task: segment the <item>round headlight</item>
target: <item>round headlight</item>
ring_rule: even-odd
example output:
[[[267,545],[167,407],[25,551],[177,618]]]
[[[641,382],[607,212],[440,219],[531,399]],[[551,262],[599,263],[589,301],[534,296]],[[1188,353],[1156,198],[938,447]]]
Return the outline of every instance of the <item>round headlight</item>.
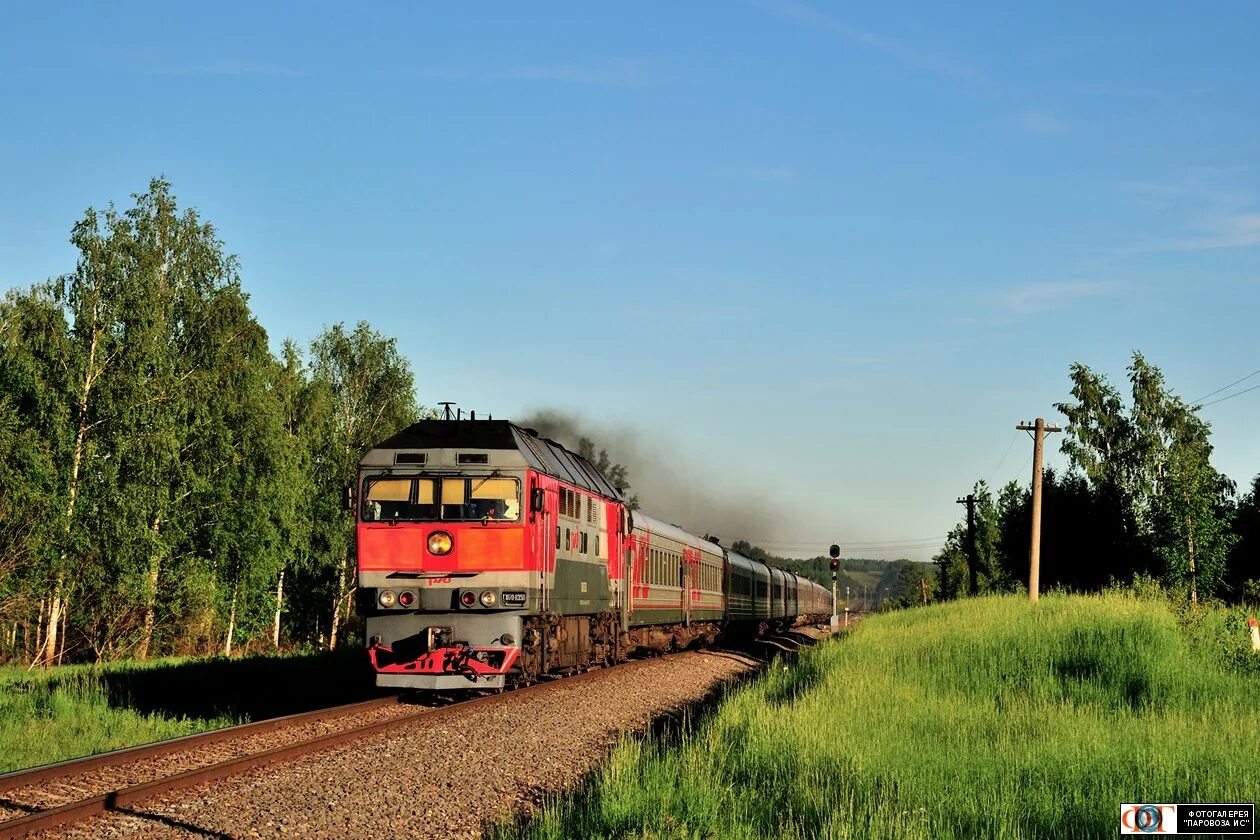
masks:
[[[409,590],[405,590],[399,593],[398,600],[399,605],[403,607],[410,607],[415,601],[415,593]]]
[[[463,605],[471,607],[475,605],[477,601],[476,593],[469,591],[465,591],[460,595],[460,600]]]
[[[392,590],[383,590],[379,593],[378,600],[382,607],[389,608],[395,604],[396,596]]]
[[[427,546],[430,553],[436,555],[444,555],[449,553],[453,546],[453,539],[449,533],[442,531],[435,531],[428,537]]]
[[[483,591],[480,596],[480,601],[483,606],[488,607],[494,606],[497,601],[497,594],[493,591]]]

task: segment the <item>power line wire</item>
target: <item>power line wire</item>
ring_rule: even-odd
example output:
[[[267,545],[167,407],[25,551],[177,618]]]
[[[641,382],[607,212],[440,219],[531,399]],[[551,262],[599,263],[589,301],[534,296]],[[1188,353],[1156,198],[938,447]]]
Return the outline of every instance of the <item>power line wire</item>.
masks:
[[[937,536],[918,538],[906,538],[889,540],[869,541],[846,541],[842,543],[847,547],[855,547],[870,548],[882,546],[889,546],[910,545],[924,543],[928,544],[943,539]],[[753,543],[800,546],[804,547],[822,545],[819,540],[778,540],[770,539],[758,540],[748,536],[736,536],[732,534],[717,534],[709,532],[714,536],[724,539],[736,539],[743,540]]]
[[[1019,430],[1016,430],[1013,435],[1008,445],[1001,458],[991,473],[987,482],[985,483],[991,483],[994,477],[1005,461],[1018,437],[1019,437]]]
[[[1260,389],[1260,385],[1256,385],[1207,403],[1200,403],[1198,407],[1200,408],[1210,406],[1222,402],[1258,389]]]
[[[1246,380],[1260,373],[1260,369],[1259,369],[1214,391],[1194,400],[1193,403],[1198,404],[1202,403],[1202,401]],[[1253,388],[1246,390],[1255,390]],[[1247,393],[1245,391],[1238,393]],[[1219,402],[1219,400],[1213,402]],[[1224,398],[1228,399],[1229,397]]]

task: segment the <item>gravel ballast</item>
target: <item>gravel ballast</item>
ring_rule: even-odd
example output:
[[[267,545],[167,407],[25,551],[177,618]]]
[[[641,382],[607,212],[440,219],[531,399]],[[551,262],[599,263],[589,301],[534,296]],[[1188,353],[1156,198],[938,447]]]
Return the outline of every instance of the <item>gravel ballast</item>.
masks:
[[[354,838],[371,837],[476,838],[490,822],[530,811],[545,795],[572,787],[597,765],[621,732],[643,730],[658,716],[706,696],[716,686],[755,669],[755,660],[724,652],[694,652],[658,659],[633,662],[578,681],[562,682],[537,693],[525,691],[507,696],[504,702],[452,712],[430,722],[423,718],[400,722],[397,729],[294,761],[139,803],[128,813],[119,812],[65,829],[59,837],[295,837]]]

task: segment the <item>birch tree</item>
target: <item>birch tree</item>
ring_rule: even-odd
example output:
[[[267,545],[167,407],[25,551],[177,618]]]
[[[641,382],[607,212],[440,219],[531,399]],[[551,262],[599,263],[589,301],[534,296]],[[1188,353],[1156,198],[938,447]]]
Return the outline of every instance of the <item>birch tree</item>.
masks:
[[[1132,396],[1131,405],[1126,408],[1118,392],[1101,377],[1079,363],[1071,366],[1074,402],[1056,406],[1070,419],[1062,449],[1085,474],[1098,491],[1119,500],[1137,536],[1146,541],[1162,564],[1165,578],[1171,583],[1185,585],[1192,603],[1215,591],[1222,582],[1233,537],[1230,528],[1234,490],[1232,483],[1211,464],[1210,426],[1197,415],[1197,407],[1189,405],[1168,390],[1161,372],[1136,352],[1127,370]]]
[[[324,403],[322,428],[311,431],[315,446],[312,467],[316,485],[317,499],[314,521],[314,540],[332,567],[331,615],[328,636],[328,648],[335,649],[353,589],[348,586],[353,548],[353,520],[341,510],[342,490],[354,480],[359,459],[369,447],[414,421],[417,415],[413,376],[408,361],[398,353],[396,339],[384,337],[362,321],[350,333],[339,322],[311,342],[312,401]]]

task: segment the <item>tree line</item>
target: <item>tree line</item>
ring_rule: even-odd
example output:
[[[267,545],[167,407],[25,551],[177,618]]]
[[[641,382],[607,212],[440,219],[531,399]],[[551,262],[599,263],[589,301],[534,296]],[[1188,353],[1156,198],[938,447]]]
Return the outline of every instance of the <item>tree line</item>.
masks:
[[[125,210],[88,210],[70,234],[78,256],[73,272],[25,289],[10,289],[0,304],[0,660],[40,663],[218,652],[293,644],[337,645],[353,612],[353,523],[343,510],[343,495],[364,449],[421,416],[410,366],[395,343],[366,324],[329,326],[304,349],[289,339],[275,355],[242,287],[238,265],[211,226],[192,209],[179,210],[169,182],[159,178]]]
[[[1060,450],[1070,459],[1067,471],[1046,470],[1043,478],[1040,580],[1043,586],[1084,592],[1148,577],[1195,603],[1205,598],[1260,602],[1260,476],[1241,497],[1232,481],[1213,466],[1209,424],[1198,415],[1198,408],[1172,393],[1159,369],[1135,352],[1127,369],[1129,400],[1103,376],[1078,363],[1070,367],[1071,399],[1054,406],[1068,418]],[[949,599],[969,594],[969,562],[976,563],[979,592],[1012,591],[1027,583],[1031,514],[1031,491],[1013,481],[995,492],[982,480],[975,484],[974,534],[962,523],[954,527],[934,562],[939,566],[937,596]]]

